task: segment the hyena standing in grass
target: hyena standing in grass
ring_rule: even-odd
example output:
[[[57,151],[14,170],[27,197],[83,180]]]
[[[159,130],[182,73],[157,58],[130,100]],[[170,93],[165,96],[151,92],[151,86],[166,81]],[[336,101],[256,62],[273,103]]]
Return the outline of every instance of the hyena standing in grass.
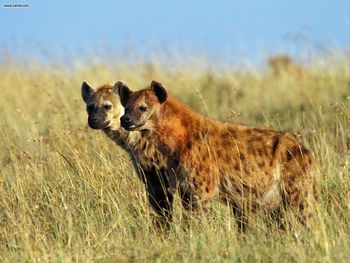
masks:
[[[147,88],[133,93],[127,86],[123,86],[119,91],[121,102],[125,109],[125,113],[121,119],[121,123],[124,128],[130,131],[138,130],[143,132],[143,136],[157,145],[158,149],[166,154],[168,169],[175,171],[183,203],[188,209],[205,208],[210,206],[210,202],[218,193],[221,200],[231,205],[240,230],[244,230],[247,224],[247,214],[251,212],[262,211],[273,214],[282,207],[289,207],[293,210],[303,223],[307,223],[310,216],[310,208],[311,202],[315,196],[315,179],[312,173],[313,158],[308,150],[290,134],[272,130],[253,128],[233,124],[221,123],[210,119],[197,113],[173,97],[168,95],[166,90],[161,83],[154,81]]]
[[[88,123],[91,128],[101,130],[118,145],[128,152],[134,167],[141,180],[145,183],[149,201],[151,205],[159,216],[160,222],[171,219],[171,205],[173,198],[172,190],[175,186],[175,182],[171,180],[176,177],[171,175],[171,171],[166,171],[164,163],[163,153],[158,152],[151,142],[143,136],[144,131],[134,131],[129,132],[120,126],[120,117],[124,114],[124,109],[121,105],[118,90],[125,85],[123,82],[119,81],[113,86],[107,84],[100,87],[96,90],[86,82],[84,80],[81,90],[83,99],[87,106],[88,118]]]

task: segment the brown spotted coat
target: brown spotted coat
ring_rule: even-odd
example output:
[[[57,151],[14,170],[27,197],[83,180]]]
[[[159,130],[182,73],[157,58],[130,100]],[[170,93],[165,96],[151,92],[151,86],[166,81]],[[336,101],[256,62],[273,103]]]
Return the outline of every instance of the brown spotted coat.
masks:
[[[313,159],[311,154],[292,134],[272,130],[253,128],[240,125],[218,122],[210,119],[196,112],[172,96],[168,95],[166,100],[162,105],[158,102],[152,85],[162,85],[154,80],[150,87],[140,91],[134,92],[129,96],[128,101],[124,106],[132,113],[132,108],[137,106],[140,102],[145,103],[150,107],[154,104],[159,104],[141,128],[147,130],[144,136],[153,145],[157,144],[158,152],[165,154],[162,164],[167,170],[175,171],[176,178],[180,186],[180,191],[184,205],[191,209],[199,207],[207,208],[214,197],[219,196],[221,200],[231,205],[241,228],[245,226],[248,212],[261,210],[271,212],[278,210],[281,206],[290,207],[305,223],[309,215],[310,202],[315,194],[315,179],[312,171]]]

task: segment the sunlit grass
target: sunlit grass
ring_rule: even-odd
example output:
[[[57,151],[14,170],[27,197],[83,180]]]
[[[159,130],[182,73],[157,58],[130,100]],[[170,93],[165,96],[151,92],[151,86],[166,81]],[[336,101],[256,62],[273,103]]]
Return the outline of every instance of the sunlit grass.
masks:
[[[100,64],[88,65],[78,65],[72,69],[61,65],[48,67],[33,63],[26,67],[15,64],[0,65],[1,96],[0,104],[0,262],[33,262],[110,262],[145,261],[264,262],[347,262],[350,256],[350,160],[349,156],[350,120],[350,65],[342,62],[321,68],[316,66],[297,70],[286,67],[277,72],[273,67],[265,71],[234,71],[227,67],[220,71],[206,69],[202,66],[173,65],[170,69],[164,69],[158,62],[132,65],[121,62],[113,66]],[[80,87],[84,78],[96,86],[106,82],[113,83],[120,79],[125,80],[134,89],[144,88],[153,79],[163,82],[171,92],[200,112],[220,120],[291,131],[296,134],[313,153],[317,162],[317,174],[321,196],[317,209],[317,223],[311,231],[301,228],[291,216],[292,229],[284,231],[265,225],[259,215],[253,217],[247,234],[238,234],[235,221],[228,207],[215,201],[213,212],[205,215],[197,215],[189,222],[185,222],[178,197],[175,203],[175,219],[169,232],[165,234],[154,228],[143,186],[133,171],[127,156],[100,132],[87,128],[85,106],[80,96]]]

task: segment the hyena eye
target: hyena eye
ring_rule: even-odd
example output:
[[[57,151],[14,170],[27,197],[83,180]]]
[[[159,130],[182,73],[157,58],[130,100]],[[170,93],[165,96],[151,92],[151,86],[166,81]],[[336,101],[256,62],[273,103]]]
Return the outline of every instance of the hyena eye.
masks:
[[[113,105],[107,105],[109,104],[103,106],[105,110],[110,110],[112,106]]]
[[[142,105],[138,107],[140,108],[139,109],[144,112],[147,110],[147,107],[143,105]]]

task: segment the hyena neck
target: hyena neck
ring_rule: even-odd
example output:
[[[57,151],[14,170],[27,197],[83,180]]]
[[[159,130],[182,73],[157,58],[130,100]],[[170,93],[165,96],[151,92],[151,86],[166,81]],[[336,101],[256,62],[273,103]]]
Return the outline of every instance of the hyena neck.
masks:
[[[160,111],[153,117],[151,128],[152,126],[150,138],[151,136],[154,142],[163,153],[164,151],[166,155],[170,155],[175,154],[182,151],[183,146],[188,137],[189,127],[190,123],[186,121],[186,117],[181,113],[185,111],[181,107],[182,105],[175,98],[170,98],[168,102],[164,104]]]
[[[172,153],[182,153],[187,151],[191,148],[186,145],[190,145],[195,138],[205,136],[209,130],[216,128],[216,123],[205,116],[192,110],[190,107],[173,97],[170,97],[158,114],[154,116],[153,123],[153,132],[155,137],[159,138],[159,145],[165,145],[168,150]]]
[[[129,132],[122,128],[114,130],[113,130],[109,128],[105,128],[104,130],[103,128],[104,133],[111,139],[119,146],[126,150],[130,150],[134,144],[138,141],[140,136],[138,133],[139,132]]]

